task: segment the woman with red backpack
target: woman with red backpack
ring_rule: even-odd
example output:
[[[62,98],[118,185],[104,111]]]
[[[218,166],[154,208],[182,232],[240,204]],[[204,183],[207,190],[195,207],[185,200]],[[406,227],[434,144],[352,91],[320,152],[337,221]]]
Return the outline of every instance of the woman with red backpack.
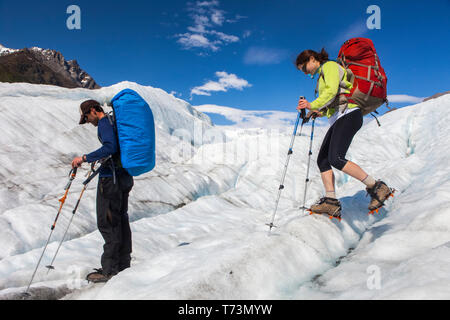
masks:
[[[374,179],[355,163],[346,159],[345,156],[354,136],[363,125],[363,114],[359,105],[346,97],[353,87],[352,79],[348,73],[348,70],[336,62],[328,60],[328,54],[324,49],[319,53],[312,50],[306,50],[299,54],[296,60],[296,67],[306,75],[319,75],[316,90],[317,98],[310,103],[305,99],[299,99],[297,110],[308,109],[315,116],[326,116],[329,121],[330,127],[326,134],[319,152],[317,162],[325,189],[325,195],[309,209],[311,213],[326,214],[333,218],[341,218],[341,206],[340,201],[336,199],[335,188],[335,178],[332,167],[342,171],[365,184],[366,190],[371,197],[369,207],[370,213],[376,212],[393,193],[393,189],[389,188],[383,181]]]

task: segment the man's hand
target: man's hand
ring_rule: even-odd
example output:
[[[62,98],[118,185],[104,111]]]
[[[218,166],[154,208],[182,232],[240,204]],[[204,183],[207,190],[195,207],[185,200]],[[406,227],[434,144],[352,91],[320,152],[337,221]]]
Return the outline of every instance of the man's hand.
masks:
[[[306,109],[311,110],[311,106],[309,102],[305,99],[300,99],[298,103],[297,110],[299,111],[306,108]]]
[[[72,168],[79,167],[80,167],[83,162],[84,162],[83,157],[75,157],[72,162]]]

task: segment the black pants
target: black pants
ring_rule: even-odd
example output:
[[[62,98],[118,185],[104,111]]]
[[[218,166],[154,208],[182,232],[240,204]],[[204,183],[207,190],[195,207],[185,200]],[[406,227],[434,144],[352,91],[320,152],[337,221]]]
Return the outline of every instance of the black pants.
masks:
[[[133,178],[124,170],[116,175],[117,180],[115,184],[112,177],[107,177],[99,178],[96,203],[97,209],[97,226],[105,242],[103,247],[104,251],[101,257],[101,263],[104,274],[108,274],[114,275],[130,266],[132,248],[131,233],[128,215],[128,197],[134,183]]]
[[[330,170],[332,166],[339,170],[342,170],[348,160],[344,159],[353,138],[356,133],[362,126],[363,120],[361,111],[358,107],[358,110],[353,111],[338,119],[329,129],[324,139],[318,155],[317,163],[321,173]]]

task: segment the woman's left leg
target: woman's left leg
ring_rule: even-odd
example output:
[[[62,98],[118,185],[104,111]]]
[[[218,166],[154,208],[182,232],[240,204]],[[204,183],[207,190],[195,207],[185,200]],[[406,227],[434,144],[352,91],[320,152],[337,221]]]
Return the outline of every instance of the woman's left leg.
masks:
[[[329,161],[332,166],[357,179],[366,185],[366,190],[371,196],[371,201],[368,208],[372,212],[383,206],[386,199],[393,194],[393,189],[389,188],[383,181],[379,180],[377,181],[356,164],[344,158],[353,138],[362,125],[362,115],[359,109],[344,116],[336,121],[330,143],[329,157]]]
[[[362,181],[369,176],[368,175],[361,167],[360,167],[355,163],[351,161],[347,161],[347,162],[343,168],[342,169],[343,172],[347,174],[360,181]]]

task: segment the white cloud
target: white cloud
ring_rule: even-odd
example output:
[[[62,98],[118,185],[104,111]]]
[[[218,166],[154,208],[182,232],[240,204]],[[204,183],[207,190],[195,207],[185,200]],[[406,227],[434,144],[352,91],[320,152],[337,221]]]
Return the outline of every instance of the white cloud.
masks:
[[[231,23],[235,23],[242,19],[246,19],[249,17],[245,16],[237,15],[232,19],[227,19],[226,22]]]
[[[217,81],[209,81],[201,86],[194,87],[191,91],[191,100],[193,95],[200,95],[209,96],[212,94],[209,92],[226,92],[231,89],[243,90],[243,88],[253,86],[246,80],[238,77],[234,74],[229,74],[224,71],[219,71],[214,74],[220,79]]]
[[[224,13],[224,11],[220,10],[213,10],[212,14],[211,15],[211,21],[217,25],[221,26],[225,20]]]
[[[237,36],[227,34],[223,32],[215,30],[214,28],[223,26],[225,22],[228,22],[225,17],[225,11],[218,9],[219,1],[214,0],[212,1],[198,1],[194,3],[188,3],[188,8],[190,18],[193,20],[193,25],[189,26],[186,33],[178,34],[174,37],[179,39],[177,41],[183,48],[188,50],[193,49],[201,49],[210,50],[214,52],[219,50],[222,46],[241,40]]]
[[[286,58],[288,54],[286,50],[273,48],[256,47],[252,47],[247,50],[244,56],[244,63],[249,64],[256,64],[260,65],[275,64],[279,63]]]
[[[178,34],[179,38],[177,42],[181,44],[186,48],[188,49],[193,48],[207,48],[213,51],[217,51],[219,49],[216,45],[215,43],[210,42],[210,40],[201,34],[196,34],[186,33],[184,34],[179,35]]]
[[[207,31],[206,28],[211,26],[209,18],[206,16],[204,16],[198,15],[197,14],[192,17],[194,21],[194,26],[188,27],[188,30],[195,33],[204,33]]]
[[[239,41],[239,37],[232,35],[228,35],[221,32],[218,32],[213,30],[208,33],[211,34],[215,35],[222,41],[228,43],[234,42],[238,42]]]
[[[418,97],[407,95],[401,94],[397,94],[399,95],[388,95],[387,97],[389,102],[404,103],[418,103],[422,102],[425,97]]]
[[[208,104],[204,105],[194,106],[195,109],[201,112],[206,113],[218,114],[223,116],[228,120],[234,123],[231,127],[242,128],[259,128],[274,129],[285,128],[288,126],[292,126],[295,121],[297,116],[297,112],[289,112],[270,110],[244,110],[235,108]]]
[[[213,1],[197,1],[196,4],[198,7],[210,7],[217,6],[219,5],[219,1],[215,0],[211,0]]]

